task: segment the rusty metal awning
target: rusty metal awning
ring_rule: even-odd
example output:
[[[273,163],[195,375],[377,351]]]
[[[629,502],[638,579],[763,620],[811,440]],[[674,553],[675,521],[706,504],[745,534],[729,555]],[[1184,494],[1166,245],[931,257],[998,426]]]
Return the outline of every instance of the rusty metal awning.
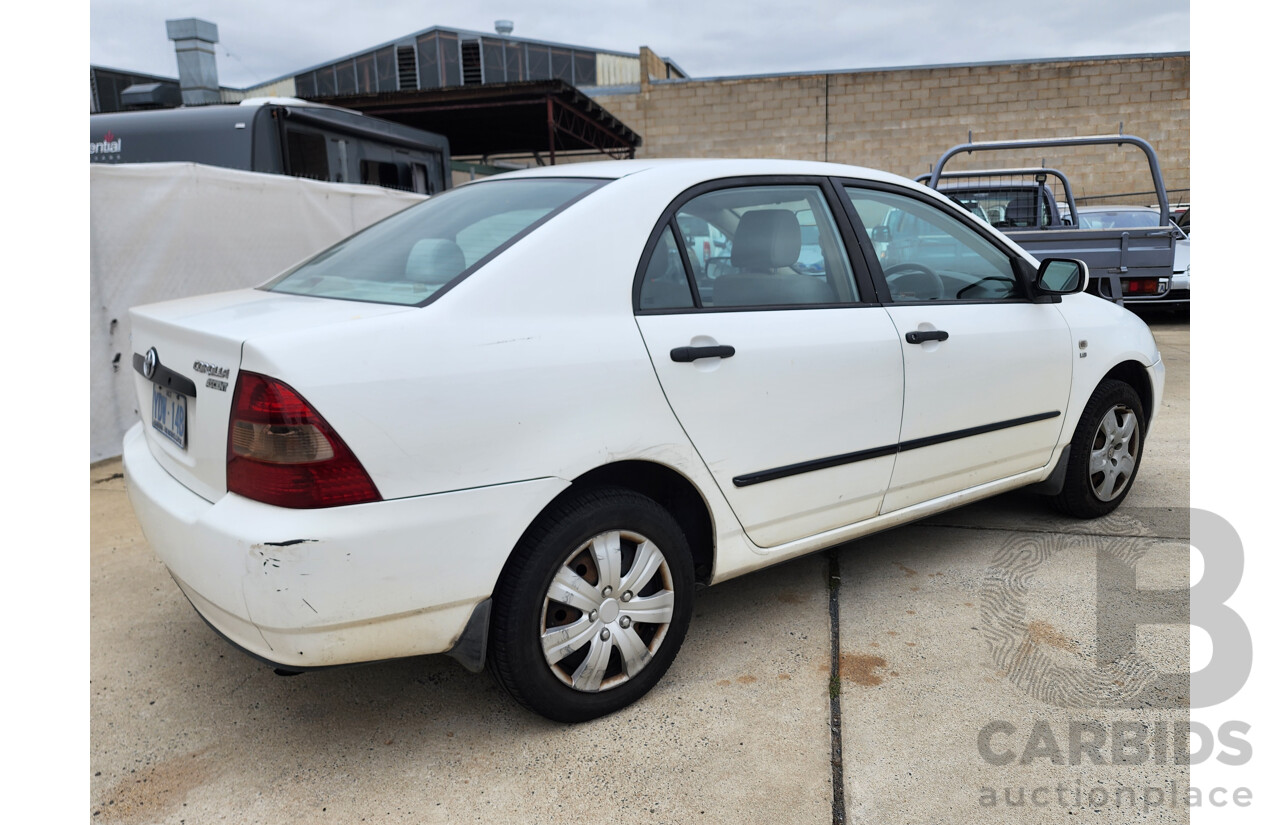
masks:
[[[317,98],[313,99],[446,136],[449,141],[452,156],[547,155],[554,164],[556,154],[600,153],[616,158],[632,158],[643,138],[591,99],[561,79]]]

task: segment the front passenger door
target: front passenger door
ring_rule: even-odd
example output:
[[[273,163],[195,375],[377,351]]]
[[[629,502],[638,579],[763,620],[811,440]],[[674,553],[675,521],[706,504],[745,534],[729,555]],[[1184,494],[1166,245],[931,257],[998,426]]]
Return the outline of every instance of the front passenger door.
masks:
[[[1007,250],[963,214],[901,187],[846,184],[847,201],[868,239],[877,236],[868,260],[903,348],[905,394],[898,457],[881,511],[889,512],[1045,466],[1049,462],[1063,425],[1075,354],[1067,324],[1055,304],[1032,302]],[[876,226],[895,227],[887,233]]]

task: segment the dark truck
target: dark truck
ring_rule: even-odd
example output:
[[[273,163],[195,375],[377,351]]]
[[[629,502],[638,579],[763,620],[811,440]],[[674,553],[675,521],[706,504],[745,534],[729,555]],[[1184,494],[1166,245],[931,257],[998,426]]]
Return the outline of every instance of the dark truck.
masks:
[[[1044,139],[973,142],[958,145],[944,152],[931,173],[916,178],[956,201],[978,218],[989,223],[1037,258],[1060,257],[1081,259],[1090,267],[1089,292],[1121,304],[1161,301],[1170,291],[1174,265],[1176,231],[1169,224],[1170,209],[1155,150],[1146,141],[1128,134]],[[1018,150],[1112,144],[1137,146],[1147,157],[1159,210],[1159,221],[1156,227],[1083,228],[1068,178],[1055,168],[1029,168],[947,172],[946,163],[957,155],[981,151]],[[893,243],[893,227],[889,225],[881,240],[885,243]]]
[[[979,218],[1002,230],[1062,228],[1081,225],[1069,184],[1064,174],[1058,170],[1044,167],[1025,167],[945,172],[936,188]],[[916,181],[928,184],[930,174],[917,176]]]
[[[451,182],[449,145],[446,137],[348,110],[294,99],[246,99],[238,105],[214,105],[91,115],[91,163],[134,163],[180,161],[327,181],[371,184],[430,195],[450,187]]]

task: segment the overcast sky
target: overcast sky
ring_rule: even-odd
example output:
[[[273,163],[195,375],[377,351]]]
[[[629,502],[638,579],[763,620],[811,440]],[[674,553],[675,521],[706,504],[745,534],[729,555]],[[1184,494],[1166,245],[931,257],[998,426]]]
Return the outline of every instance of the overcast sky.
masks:
[[[436,25],[489,32],[498,18],[514,20],[514,36],[634,53],[644,44],[698,77],[744,74],[1190,50],[1190,0],[1057,0],[1041,3],[1024,0],[861,0],[771,3],[760,0],[578,0],[537,4],[484,0],[456,3],[391,0],[367,3],[348,0],[90,0],[90,64],[176,77],[176,61],[163,21],[194,16],[217,24],[220,38],[217,63],[221,85],[238,88],[254,85]]]

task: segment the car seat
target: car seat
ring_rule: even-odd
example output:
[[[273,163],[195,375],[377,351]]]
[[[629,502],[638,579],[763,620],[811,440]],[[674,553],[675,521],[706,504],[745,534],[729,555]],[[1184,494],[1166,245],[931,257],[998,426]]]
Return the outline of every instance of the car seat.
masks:
[[[801,235],[798,221],[793,211],[782,209],[763,209],[747,212],[742,216],[733,239],[731,263],[738,271],[714,280],[713,297],[715,306],[753,306],[827,303],[834,299],[826,281],[817,277],[779,270],[793,266],[798,261],[801,245]]]

